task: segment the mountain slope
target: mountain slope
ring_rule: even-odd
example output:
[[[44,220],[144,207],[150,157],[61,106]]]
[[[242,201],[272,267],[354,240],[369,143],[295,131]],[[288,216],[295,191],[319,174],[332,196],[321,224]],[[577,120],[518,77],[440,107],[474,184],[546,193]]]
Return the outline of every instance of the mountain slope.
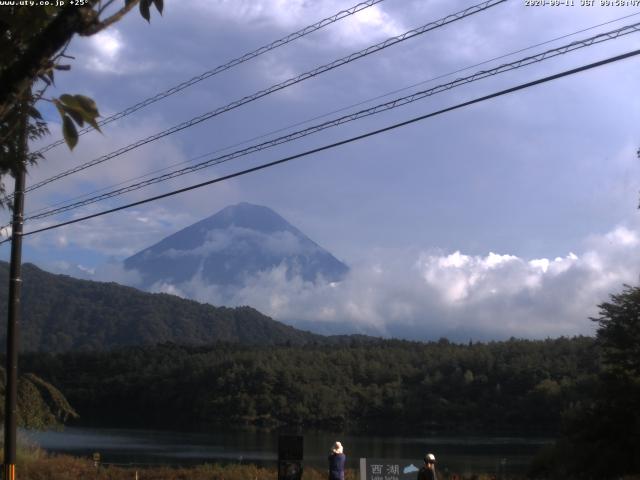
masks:
[[[31,264],[25,264],[23,268],[22,319],[20,327],[21,351],[103,350],[126,345],[152,345],[165,342],[195,345],[209,344],[218,341],[268,345],[288,343],[297,344],[326,341],[326,337],[299,330],[276,321],[249,307],[219,308],[165,294],[151,294],[113,283],[103,283],[76,279],[63,275],[55,275],[44,271]],[[6,318],[7,304],[8,264],[0,261],[0,307]],[[6,331],[3,327],[0,331],[0,345],[5,346]]]
[[[282,266],[286,267],[288,276],[299,275],[306,281],[314,281],[320,277],[328,281],[338,281],[347,273],[348,267],[318,245],[276,213],[266,207],[242,203],[226,208],[207,218],[173,234],[154,245],[126,259],[124,265],[127,270],[138,270],[142,278],[141,287],[146,289],[159,284],[177,285],[195,278],[207,285],[218,285],[224,287],[236,287],[242,285],[254,275]]]

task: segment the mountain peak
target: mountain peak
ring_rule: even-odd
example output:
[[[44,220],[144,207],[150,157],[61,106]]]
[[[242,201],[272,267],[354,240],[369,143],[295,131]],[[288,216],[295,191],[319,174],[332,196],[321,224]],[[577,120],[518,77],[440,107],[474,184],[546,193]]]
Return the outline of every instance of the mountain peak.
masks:
[[[264,232],[284,231],[291,230],[299,232],[282,217],[270,208],[245,202],[242,202],[237,204],[228,206],[224,208],[215,214],[195,224],[209,229],[226,228],[233,226],[247,228]]]
[[[268,207],[243,202],[223,208],[215,214],[179,231],[125,260],[125,269],[137,270],[143,279],[143,288],[152,288],[159,285],[169,285],[178,288],[180,284],[192,281],[204,282],[206,286],[237,287],[244,285],[254,276],[279,268],[285,268],[289,277],[299,275],[306,281],[316,281],[319,277],[329,281],[341,280],[349,268]]]

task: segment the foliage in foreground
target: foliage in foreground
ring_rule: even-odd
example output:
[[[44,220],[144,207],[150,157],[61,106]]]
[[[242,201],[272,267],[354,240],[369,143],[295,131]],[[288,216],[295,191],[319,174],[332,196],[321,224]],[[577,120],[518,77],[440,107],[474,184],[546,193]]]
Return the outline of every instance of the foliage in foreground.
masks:
[[[17,389],[17,415],[16,422],[21,427],[31,429],[41,429],[57,427],[69,419],[78,417],[78,415],[61,392],[52,384],[33,374],[27,373],[19,377]],[[6,381],[4,368],[0,368],[0,418],[4,418],[4,410],[5,406],[4,399]]]
[[[640,474],[640,287],[626,286],[622,293],[611,296],[610,301],[599,305],[600,315],[592,320],[598,323],[597,341],[602,357],[602,367],[591,388],[585,393],[584,400],[576,404],[563,415],[563,435],[555,447],[542,453],[533,465],[533,472],[555,478],[619,478],[626,474]]]

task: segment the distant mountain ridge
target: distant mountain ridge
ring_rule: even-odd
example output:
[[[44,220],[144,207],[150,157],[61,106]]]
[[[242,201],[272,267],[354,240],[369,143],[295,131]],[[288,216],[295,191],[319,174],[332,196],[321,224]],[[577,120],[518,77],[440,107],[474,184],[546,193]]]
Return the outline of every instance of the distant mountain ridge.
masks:
[[[138,271],[142,279],[141,288],[146,289],[163,284],[178,285],[196,278],[204,284],[235,288],[242,285],[253,276],[280,267],[285,267],[288,276],[298,275],[306,281],[315,281],[319,278],[332,282],[341,280],[348,271],[348,267],[310,239],[274,211],[266,207],[243,203],[225,208],[211,216],[179,231],[128,258],[124,262],[125,269]]]
[[[281,323],[249,307],[226,308],[208,305],[166,294],[152,294],[116,284],[76,279],[65,275],[55,275],[44,271],[31,264],[24,264],[23,268],[22,319],[20,327],[21,351],[37,351],[106,350],[128,345],[152,345],[169,342],[187,345],[201,345],[223,342],[260,345],[326,343],[341,343],[350,341],[348,337],[327,337],[296,329]],[[0,308],[6,313],[7,305],[8,264],[0,261]],[[5,344],[6,329],[0,329],[1,349]]]

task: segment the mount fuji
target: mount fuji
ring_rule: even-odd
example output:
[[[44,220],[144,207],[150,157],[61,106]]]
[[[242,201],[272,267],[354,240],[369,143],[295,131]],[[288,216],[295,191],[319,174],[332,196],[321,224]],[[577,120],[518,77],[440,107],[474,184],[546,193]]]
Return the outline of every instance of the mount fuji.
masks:
[[[225,208],[217,213],[177,232],[126,259],[124,263],[125,270],[136,270],[141,278],[140,288],[148,290],[158,289],[158,285],[171,285],[178,286],[195,278],[200,282],[227,290],[241,287],[254,276],[278,268],[285,268],[288,279],[296,275],[308,282],[324,281],[339,282],[349,270],[347,266],[317,244],[275,212],[267,207],[242,203]]]

